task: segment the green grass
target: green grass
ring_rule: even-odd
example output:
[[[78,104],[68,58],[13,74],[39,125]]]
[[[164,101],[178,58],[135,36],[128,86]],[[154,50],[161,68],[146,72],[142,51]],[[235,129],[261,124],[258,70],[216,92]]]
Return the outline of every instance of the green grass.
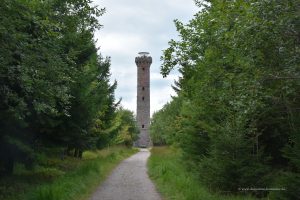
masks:
[[[213,194],[208,191],[208,189],[203,186],[193,173],[187,171],[182,162],[183,162],[180,158],[180,153],[174,149],[167,147],[154,147],[151,151],[151,156],[148,162],[149,174],[155,183],[159,192],[161,193],[164,199],[169,200],[254,200],[255,198],[244,196],[234,196],[217,194]]]
[[[56,158],[47,159],[47,166],[39,166],[30,171],[23,169],[22,166],[17,166],[16,172],[13,176],[0,178],[0,199],[7,200],[76,200],[81,200],[88,199],[89,197],[97,187],[110,173],[119,162],[138,151],[135,149],[128,149],[124,147],[115,147],[95,152],[88,151],[83,154],[83,159],[81,160],[73,158],[68,158],[62,161]]]

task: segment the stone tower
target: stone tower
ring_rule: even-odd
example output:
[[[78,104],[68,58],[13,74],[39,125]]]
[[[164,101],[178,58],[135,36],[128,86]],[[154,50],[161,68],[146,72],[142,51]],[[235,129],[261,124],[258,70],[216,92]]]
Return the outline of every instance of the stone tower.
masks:
[[[137,66],[137,108],[136,112],[137,122],[140,132],[138,140],[136,142],[136,146],[143,147],[149,147],[151,144],[149,132],[150,120],[150,66],[152,62],[152,57],[148,55],[150,54],[147,52],[140,52],[138,57],[135,58],[135,62]]]

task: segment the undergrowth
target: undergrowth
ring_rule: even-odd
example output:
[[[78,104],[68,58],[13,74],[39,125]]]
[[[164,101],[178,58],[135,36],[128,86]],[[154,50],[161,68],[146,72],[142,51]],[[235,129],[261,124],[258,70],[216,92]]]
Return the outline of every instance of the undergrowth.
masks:
[[[97,187],[120,161],[136,152],[138,150],[122,147],[114,147],[98,151],[90,151],[84,152],[82,159],[68,158],[61,160],[58,158],[51,158],[46,161],[46,165],[38,166],[31,170],[26,170],[23,166],[19,165],[16,167],[14,175],[0,178],[0,199],[11,200],[83,200],[88,198]]]
[[[215,194],[211,193],[208,189],[203,186],[200,181],[196,178],[197,176],[191,172],[188,171],[183,162],[180,158],[180,153],[178,150],[167,147],[154,147],[151,151],[151,156],[148,162],[149,173],[150,177],[154,180],[159,191],[166,200],[221,200],[254,200],[254,198],[245,196],[234,196],[222,194]]]

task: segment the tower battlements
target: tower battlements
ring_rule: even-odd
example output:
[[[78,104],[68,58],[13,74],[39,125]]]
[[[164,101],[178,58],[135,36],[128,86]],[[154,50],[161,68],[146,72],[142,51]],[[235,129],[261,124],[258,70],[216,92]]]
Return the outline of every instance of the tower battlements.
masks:
[[[147,64],[151,65],[152,63],[152,57],[144,55],[142,56],[140,56],[135,58],[135,62],[137,65],[142,64]]]

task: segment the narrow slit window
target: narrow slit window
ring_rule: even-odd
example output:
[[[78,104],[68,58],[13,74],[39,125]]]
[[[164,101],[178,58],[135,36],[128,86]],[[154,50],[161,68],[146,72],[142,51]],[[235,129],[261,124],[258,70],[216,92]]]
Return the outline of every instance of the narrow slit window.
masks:
[[[143,100],[146,98],[142,97],[142,101]]]
[[[145,89],[143,86],[142,88],[143,92]]]
[[[146,68],[142,68],[144,72],[145,69]]]
[[[143,123],[142,128],[144,128],[144,124]]]

